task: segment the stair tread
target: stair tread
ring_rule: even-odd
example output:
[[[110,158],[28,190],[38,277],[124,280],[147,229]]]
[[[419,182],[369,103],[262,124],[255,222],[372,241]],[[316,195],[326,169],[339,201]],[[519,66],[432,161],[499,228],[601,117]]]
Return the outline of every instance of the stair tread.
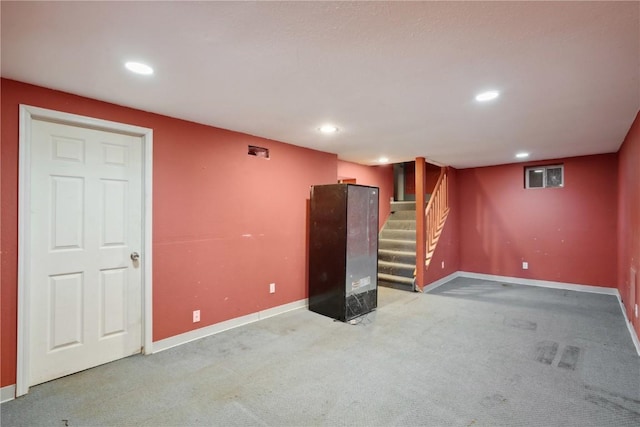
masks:
[[[387,266],[396,266],[400,268],[408,268],[415,269],[415,264],[399,263],[400,262],[385,261],[379,260],[378,263],[380,267],[380,265]]]
[[[391,231],[396,230],[405,230],[414,231],[416,228],[416,222],[409,220],[388,220],[385,225],[384,231],[385,230]]]
[[[383,273],[378,273],[378,278],[384,280],[394,282],[404,283],[413,285],[413,278],[409,278],[401,276],[397,276]]]
[[[397,243],[415,243],[415,240],[413,239],[389,239],[381,238],[380,237],[379,242],[387,242],[396,244]]]
[[[416,211],[415,210],[415,201],[393,201],[395,202],[391,202],[391,211],[410,210]]]
[[[415,252],[415,243],[407,241],[399,241],[401,242],[388,243],[390,242],[379,243],[378,250],[391,250],[411,252]]]
[[[403,251],[391,249],[378,249],[379,254],[381,252],[382,252],[386,254],[395,254],[407,256],[408,255],[414,255],[415,257],[416,252],[414,251]]]
[[[398,230],[391,230],[382,233],[380,238],[381,240],[385,239],[396,240],[411,242],[416,242],[416,238],[414,229],[412,234],[406,233],[393,233],[393,231],[400,231]]]
[[[388,219],[391,220],[416,220],[416,215],[415,211],[403,210],[399,210],[397,211],[391,212],[391,214]]]

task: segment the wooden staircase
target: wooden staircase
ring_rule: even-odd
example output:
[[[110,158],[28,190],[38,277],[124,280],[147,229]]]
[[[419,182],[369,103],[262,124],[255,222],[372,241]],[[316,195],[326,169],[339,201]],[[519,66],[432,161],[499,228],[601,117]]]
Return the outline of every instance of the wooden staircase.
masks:
[[[416,252],[417,243],[416,224],[416,201],[407,201],[403,202],[391,202],[391,214],[379,234],[378,253],[378,285],[413,291],[422,291],[422,284],[417,283]],[[442,168],[432,195],[426,195],[425,200],[426,208],[424,209],[426,230],[424,241],[426,256],[424,262],[425,272],[429,267],[449,213],[447,168]]]
[[[381,231],[379,236],[378,265],[378,281],[379,285],[414,291],[414,276],[416,257],[416,213],[415,202],[391,202],[391,214]]]

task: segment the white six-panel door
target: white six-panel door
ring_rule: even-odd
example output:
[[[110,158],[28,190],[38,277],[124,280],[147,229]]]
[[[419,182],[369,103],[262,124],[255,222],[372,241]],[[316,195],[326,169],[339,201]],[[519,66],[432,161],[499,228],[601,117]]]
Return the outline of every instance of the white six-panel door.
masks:
[[[28,385],[34,385],[140,352],[142,345],[142,270],[132,254],[142,252],[142,142],[141,137],[33,119],[31,130],[31,150],[29,206],[30,225],[29,236],[30,256],[27,263],[29,281],[28,352]]]

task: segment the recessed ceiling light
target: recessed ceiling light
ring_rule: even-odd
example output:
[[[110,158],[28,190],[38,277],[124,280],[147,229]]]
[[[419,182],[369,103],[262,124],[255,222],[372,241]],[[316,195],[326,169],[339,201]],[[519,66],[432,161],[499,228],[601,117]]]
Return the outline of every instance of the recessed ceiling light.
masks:
[[[499,92],[494,90],[492,91],[487,91],[479,94],[475,96],[476,101],[483,102],[489,101],[495,99],[499,96]]]
[[[154,73],[154,69],[149,66],[145,64],[137,62],[128,62],[124,64],[126,65],[125,66],[128,70],[137,74],[146,75],[150,75]]]
[[[514,156],[517,158],[527,158],[529,155],[529,153],[525,152],[520,152],[522,153],[518,153]]]
[[[386,157],[381,157],[378,159],[379,163],[384,164],[388,163],[389,161],[390,160]]]
[[[339,129],[335,126],[330,124],[325,124],[318,128],[320,132],[327,134],[336,133],[338,130]]]

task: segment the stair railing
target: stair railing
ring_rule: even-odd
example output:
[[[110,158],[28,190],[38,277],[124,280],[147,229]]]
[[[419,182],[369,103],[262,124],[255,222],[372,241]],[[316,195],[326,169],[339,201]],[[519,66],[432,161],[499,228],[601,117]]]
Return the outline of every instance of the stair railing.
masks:
[[[426,222],[426,252],[427,256],[425,262],[425,267],[428,267],[432,256],[437,244],[449,211],[448,194],[448,181],[447,168],[442,167],[439,178],[436,184],[435,189],[429,201],[425,210]]]
[[[426,235],[425,243],[426,249],[425,253],[427,258],[424,261],[424,267],[426,270],[429,266],[435,250],[449,211],[448,188],[448,179],[447,168],[443,167],[437,182],[425,209]],[[418,289],[422,290],[422,284],[416,283]],[[414,272],[414,277],[417,272]]]

